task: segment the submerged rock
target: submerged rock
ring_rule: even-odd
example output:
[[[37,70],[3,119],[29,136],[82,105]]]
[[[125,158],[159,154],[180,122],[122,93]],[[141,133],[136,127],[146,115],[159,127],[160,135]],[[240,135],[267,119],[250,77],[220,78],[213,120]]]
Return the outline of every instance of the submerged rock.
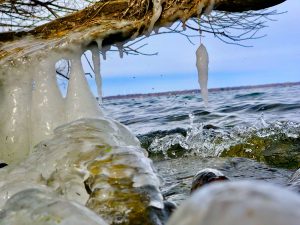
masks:
[[[278,167],[293,169],[300,167],[300,145],[299,130],[296,137],[290,137],[282,131],[271,131],[266,131],[270,133],[265,137],[264,133],[252,134],[248,137],[245,137],[242,143],[236,144],[231,146],[220,154],[220,156],[225,157],[242,157],[249,158],[264,162],[270,165]]]
[[[167,224],[168,225],[246,225],[270,224],[275,225],[295,225],[299,224],[300,218],[299,207],[300,209],[300,196],[288,190],[276,186],[261,182],[249,181],[228,182],[212,184],[202,188],[193,195],[184,203],[180,207],[173,215]]]
[[[209,168],[205,168],[205,169],[199,171],[194,177],[192,183],[191,189],[191,193],[202,187],[207,184],[214,182],[217,182],[229,180],[223,173],[218,170]]]
[[[1,162],[0,163],[0,168],[3,168],[7,166],[8,164]]]

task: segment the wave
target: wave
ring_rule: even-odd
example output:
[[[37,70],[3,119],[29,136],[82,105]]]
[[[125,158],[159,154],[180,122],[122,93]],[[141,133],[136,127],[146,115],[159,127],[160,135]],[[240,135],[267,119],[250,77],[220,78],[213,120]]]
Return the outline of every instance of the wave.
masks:
[[[289,168],[298,168],[300,165],[300,123],[288,121],[277,121],[270,123],[266,122],[262,117],[254,126],[244,127],[241,126],[228,128],[222,128],[209,124],[192,125],[189,129],[178,128],[167,130],[151,132],[144,135],[137,136],[141,142],[143,147],[147,150],[152,158],[156,160],[182,157],[194,155],[204,157],[242,157],[249,158],[264,162],[273,166]]]

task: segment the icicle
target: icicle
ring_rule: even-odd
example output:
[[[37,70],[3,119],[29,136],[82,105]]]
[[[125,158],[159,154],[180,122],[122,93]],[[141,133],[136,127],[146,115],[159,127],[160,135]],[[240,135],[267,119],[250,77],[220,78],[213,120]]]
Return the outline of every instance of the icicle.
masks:
[[[106,52],[110,50],[111,46],[104,46],[106,47],[102,47],[101,50],[103,57],[104,60],[106,60]]]
[[[49,59],[43,60],[39,63],[38,70],[34,76],[34,88],[32,94],[31,113],[31,117],[32,147],[41,141],[53,134],[53,129],[60,125],[62,125],[65,121],[64,101],[57,85],[56,79],[55,64],[56,59]]]
[[[181,19],[183,20],[181,20],[182,24],[182,27],[185,32],[186,30],[186,20]]]
[[[8,164],[20,161],[26,157],[29,153],[30,148],[29,145],[29,114],[32,88],[31,69],[30,67],[19,66],[17,69],[13,68],[1,68],[0,78],[3,74],[3,80],[0,79],[0,115],[1,115],[0,122],[0,159]],[[27,70],[27,74],[23,72]]]
[[[196,53],[196,64],[198,72],[198,80],[201,90],[201,94],[204,101],[206,107],[208,104],[208,91],[207,87],[208,77],[208,68],[209,60],[207,51],[204,45],[202,43],[197,50]]]
[[[97,88],[99,103],[102,103],[102,79],[100,69],[100,56],[99,47],[99,43],[97,41],[98,45],[98,46],[96,45],[91,46],[92,57],[94,66],[95,80]],[[101,48],[101,45],[100,46]]]
[[[153,29],[154,25],[159,18],[162,12],[162,0],[152,0],[153,6],[153,16],[152,16],[148,30],[148,35],[150,35],[150,34]]]
[[[209,15],[212,11],[214,7],[215,3],[215,0],[206,0],[206,4],[203,2],[205,1],[201,1],[198,3],[198,7],[197,14],[199,16],[201,16],[201,14],[205,6],[206,5],[206,8],[204,12],[204,15]]]
[[[214,7],[215,3],[215,0],[209,0],[209,3],[205,10],[204,14],[207,15],[209,15],[212,11]]]
[[[82,118],[98,118],[104,116],[95,98],[91,92],[87,83],[81,63],[80,57],[74,57],[71,61],[71,71],[66,100],[66,114],[68,122]]]
[[[123,45],[122,43],[118,43],[117,45],[116,43],[116,47],[117,47],[119,52],[120,58],[123,58],[123,54],[124,50]]]

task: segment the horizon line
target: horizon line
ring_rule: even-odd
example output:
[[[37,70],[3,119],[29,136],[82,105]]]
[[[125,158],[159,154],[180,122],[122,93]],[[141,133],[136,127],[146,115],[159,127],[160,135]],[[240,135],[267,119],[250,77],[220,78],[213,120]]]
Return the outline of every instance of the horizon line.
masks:
[[[193,94],[200,93],[200,89],[189,89],[191,90],[187,90],[167,91],[163,92],[145,93],[128,94],[122,95],[117,95],[107,96],[103,97],[103,99],[108,100],[116,99],[137,98],[150,97],[154,97],[172,95],[177,95],[188,94],[192,93]],[[280,87],[295,86],[300,85],[300,81],[298,82],[294,82],[274,83],[255,85],[250,85],[236,86],[228,87],[208,88],[209,92],[215,92],[228,91],[235,90],[250,89],[261,88],[276,87]]]

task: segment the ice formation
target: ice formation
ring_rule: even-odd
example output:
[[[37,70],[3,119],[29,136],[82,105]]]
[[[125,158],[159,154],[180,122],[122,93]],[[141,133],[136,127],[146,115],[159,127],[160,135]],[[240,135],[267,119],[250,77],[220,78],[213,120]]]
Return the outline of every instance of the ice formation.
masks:
[[[202,13],[204,8],[205,8],[204,15],[209,15],[212,11],[214,7],[215,3],[215,0],[208,0],[202,1],[204,0],[200,1],[199,2],[197,7],[198,7],[197,13],[199,17],[200,16],[201,16]],[[206,9],[205,7],[206,5]]]
[[[208,53],[204,45],[202,44],[200,44],[200,45],[196,52],[196,65],[198,72],[198,81],[200,86],[201,92],[202,97],[206,106],[208,105],[208,90],[207,86],[208,80],[208,68],[209,60]]]
[[[209,15],[212,11],[214,7],[215,3],[215,0],[209,0],[208,6],[206,8],[204,12],[205,15]]]
[[[267,183],[254,181],[242,181],[236,182],[215,183],[202,188],[199,190],[177,209],[166,225],[238,225],[255,225],[259,224],[286,225],[295,225],[299,224],[300,216],[299,212],[300,204],[300,196],[297,194],[280,187],[275,186]]]
[[[0,78],[1,93],[0,102],[0,111],[1,115],[0,124],[0,156],[1,160],[7,163],[19,162],[27,156],[36,144],[45,139],[50,138],[53,133],[53,129],[62,124],[83,118],[99,118],[103,117],[103,113],[96,99],[91,92],[85,77],[81,62],[80,56],[75,56],[79,51],[65,54],[65,58],[71,58],[71,70],[69,83],[66,98],[63,98],[58,87],[56,79],[55,63],[62,57],[55,53],[51,53],[43,57],[32,57],[28,59],[17,61],[8,65],[1,69]],[[95,63],[95,70],[99,71],[97,77],[96,82],[101,92],[100,64]],[[100,61],[99,54],[94,61]],[[34,65],[28,68],[28,64]]]
[[[66,117],[67,123],[78,119],[85,118],[98,118],[104,115],[98,104],[96,100],[91,92],[87,82],[85,76],[81,63],[81,56],[75,57],[71,59],[71,71],[66,100]]]
[[[31,74],[22,75],[25,69],[32,71],[30,68],[25,68],[25,66],[21,66],[17,69],[10,65],[6,68],[1,68],[0,81],[0,116],[1,114],[0,123],[0,156],[1,160],[7,163],[11,163],[14,161],[20,161],[29,154],[30,138],[30,109],[32,86],[32,81]]]
[[[122,43],[120,43],[116,44],[116,45],[118,49],[120,58],[123,58],[124,48]]]
[[[0,217],[0,221],[1,225],[15,225],[19,224],[26,225],[48,225],[52,224],[73,225],[80,225],[84,224],[95,225],[107,225],[107,223],[103,221],[103,219],[90,210],[77,203],[58,198],[58,196],[53,193],[39,189],[29,189],[16,194],[7,202],[2,210]]]
[[[100,68],[100,55],[99,48],[101,45],[99,47],[99,43],[98,42],[96,46],[96,44],[91,47],[92,57],[93,62],[94,66],[95,80],[97,88],[98,98],[98,100],[101,104],[102,102],[102,80]]]
[[[160,181],[153,170],[151,161],[147,156],[147,152],[139,146],[139,141],[128,129],[119,123],[106,118],[100,119],[82,119],[57,128],[52,139],[40,143],[26,160],[14,167],[6,167],[0,171],[0,210],[6,207],[5,203],[17,193],[26,189],[36,189],[56,193],[69,200],[85,205],[106,220],[110,224],[134,224],[133,221],[150,221],[149,211],[153,209],[160,211],[164,209],[162,196],[159,191]]]
[[[148,30],[148,35],[150,35],[150,33],[151,33],[153,29],[155,24],[161,15],[162,11],[162,4],[163,0],[152,0],[153,6],[153,13],[150,23]]]
[[[65,106],[63,98],[57,85],[56,78],[55,65],[56,61],[54,57],[54,59],[40,60],[39,66],[37,66],[37,70],[33,76],[33,86],[31,106],[31,139],[31,145],[33,146],[45,139],[53,134],[53,129],[62,124],[66,122],[65,116],[65,112],[64,108]]]

